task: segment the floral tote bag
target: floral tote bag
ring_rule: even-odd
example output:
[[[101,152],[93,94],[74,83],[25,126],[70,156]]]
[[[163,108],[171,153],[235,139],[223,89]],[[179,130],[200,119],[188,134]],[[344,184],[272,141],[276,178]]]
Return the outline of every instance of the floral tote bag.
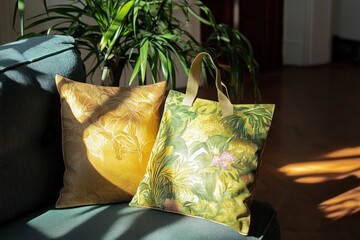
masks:
[[[193,60],[188,79],[187,89],[185,94],[172,90],[168,94],[157,137],[150,158],[145,175],[140,184],[135,195],[129,205],[150,208],[202,218],[223,224],[234,229],[244,236],[248,234],[251,214],[249,209],[260,163],[260,157],[271,123],[274,110],[274,104],[247,104],[233,105],[221,90],[221,82],[219,73],[209,54],[202,52]],[[209,57],[216,70],[216,83],[218,98],[217,102],[196,98],[201,74],[201,64],[205,55]]]

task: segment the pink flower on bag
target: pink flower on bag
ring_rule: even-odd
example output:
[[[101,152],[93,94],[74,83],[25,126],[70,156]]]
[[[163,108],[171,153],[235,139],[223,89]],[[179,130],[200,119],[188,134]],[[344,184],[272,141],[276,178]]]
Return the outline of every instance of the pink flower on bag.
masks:
[[[173,199],[167,199],[165,200],[163,205],[164,205],[165,210],[173,212],[180,212],[180,208],[177,203],[175,199],[171,198]]]
[[[230,164],[235,161],[235,157],[232,153],[228,152],[224,152],[219,155],[216,155],[213,157],[212,164],[217,165],[226,170],[228,169]]]

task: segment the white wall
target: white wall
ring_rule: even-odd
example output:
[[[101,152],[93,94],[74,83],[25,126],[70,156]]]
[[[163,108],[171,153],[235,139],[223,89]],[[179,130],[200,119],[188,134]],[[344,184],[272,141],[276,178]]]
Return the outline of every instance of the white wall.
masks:
[[[20,31],[19,18],[17,15],[17,21],[15,25],[15,31],[13,28],[13,16],[15,4],[16,0],[0,0],[0,16],[2,16],[0,23],[0,44],[7,43],[16,40],[20,35]],[[43,0],[28,0],[24,2],[26,7],[25,12],[25,19],[35,15],[40,13],[44,9],[43,4]],[[56,2],[61,2],[61,0],[47,0],[49,6]],[[36,31],[35,27],[32,31]]]
[[[284,23],[283,46],[283,61],[285,65],[314,65],[326,63],[331,60],[332,13],[332,0],[284,0]]]
[[[333,34],[346,39],[360,41],[360,0],[333,0]]]
[[[283,48],[283,60],[284,64],[301,64],[305,62],[307,45],[306,46],[307,31],[307,27],[306,23],[307,21],[306,6],[305,2],[296,0],[284,0],[284,9]]]

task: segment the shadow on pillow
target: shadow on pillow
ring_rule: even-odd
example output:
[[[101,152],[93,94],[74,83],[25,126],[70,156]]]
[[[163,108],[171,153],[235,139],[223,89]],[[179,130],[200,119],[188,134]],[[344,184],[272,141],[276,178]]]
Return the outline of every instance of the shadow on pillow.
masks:
[[[61,113],[64,163],[66,168],[64,175],[64,185],[60,192],[60,196],[56,204],[57,208],[71,207],[83,205],[100,204],[129,201],[135,193],[139,183],[143,177],[158,130],[160,118],[159,109],[163,102],[166,85],[165,81],[150,85],[134,87],[107,87],[77,82],[57,75],[56,82],[60,96],[62,109]]]

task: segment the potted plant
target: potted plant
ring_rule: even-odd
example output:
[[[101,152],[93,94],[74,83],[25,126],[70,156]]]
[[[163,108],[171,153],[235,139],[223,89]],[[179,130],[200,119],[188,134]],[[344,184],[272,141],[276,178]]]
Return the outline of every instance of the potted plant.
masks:
[[[156,82],[160,73],[171,84],[172,88],[176,88],[175,60],[176,58],[187,75],[193,58],[199,51],[208,51],[214,59],[218,59],[218,65],[223,73],[228,72],[228,84],[232,93],[241,98],[244,87],[244,72],[248,71],[254,81],[255,97],[258,93],[258,66],[253,56],[251,45],[247,39],[237,30],[227,25],[217,24],[209,8],[202,1],[176,0],[71,0],[63,1],[59,4],[48,6],[47,1],[43,0],[44,11],[35,16],[25,20],[24,16],[26,0],[17,0],[14,21],[17,13],[20,15],[21,31],[22,38],[42,34],[66,34],[74,37],[80,49],[86,50],[87,54],[82,59],[86,61],[95,56],[96,62],[87,72],[91,76],[100,66],[102,70],[102,81],[109,77],[111,85],[119,86],[119,80],[125,66],[130,65],[133,69],[130,79],[130,84],[138,77],[140,84],[147,84],[146,74],[149,69],[152,82]],[[198,21],[211,27],[214,31],[205,42],[198,42],[184,27],[184,23],[174,16],[174,12],[181,12],[189,24],[191,15]],[[27,33],[34,27],[44,26],[44,23],[50,24],[50,28],[46,28],[36,33]],[[194,9],[200,9],[200,14]]]

